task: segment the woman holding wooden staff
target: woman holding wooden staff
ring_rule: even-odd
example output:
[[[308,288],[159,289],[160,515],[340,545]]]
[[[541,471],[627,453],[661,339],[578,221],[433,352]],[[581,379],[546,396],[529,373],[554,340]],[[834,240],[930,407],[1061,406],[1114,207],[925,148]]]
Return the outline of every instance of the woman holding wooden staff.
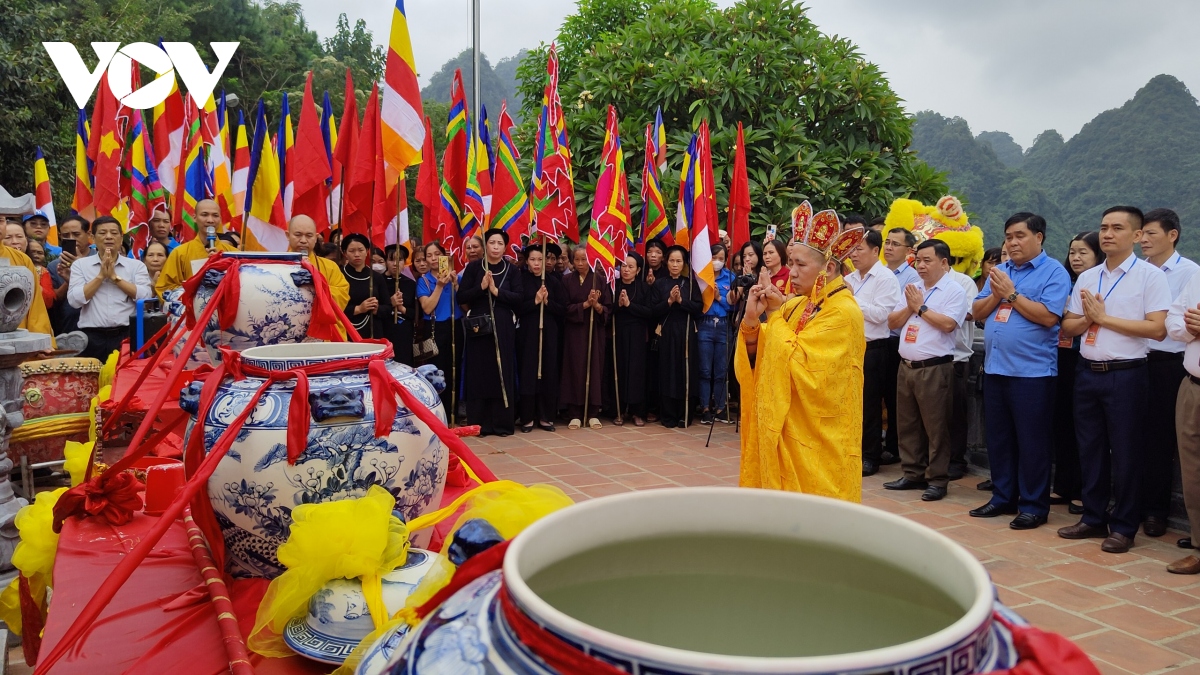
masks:
[[[480,435],[508,436],[514,432],[515,387],[516,313],[522,301],[522,281],[520,271],[504,257],[509,241],[508,233],[499,229],[491,229],[484,236],[484,258],[468,264],[463,273],[458,300],[470,309],[463,320],[465,339],[463,356],[464,394],[468,419],[481,427]]]
[[[560,246],[551,243],[529,245],[524,251],[525,265],[521,272],[522,300],[518,313],[517,343],[519,411],[523,434],[532,431],[535,425],[546,431],[554,431],[559,394],[559,324],[566,313],[567,297],[561,276],[550,272],[543,277],[544,265],[543,246],[548,255],[558,256],[561,252]],[[539,357],[541,364],[541,375],[539,379]]]
[[[602,382],[606,349],[606,321],[612,309],[612,293],[607,283],[589,268],[586,248],[581,246],[573,252],[573,269],[565,277],[564,284],[567,296],[567,305],[560,398],[562,404],[566,406],[571,430],[582,427],[585,406],[592,415],[586,420],[590,428],[598,430],[601,426],[598,416],[602,402]]]
[[[396,361],[412,366],[414,365],[414,329],[417,315],[416,284],[414,280],[403,274],[408,255],[408,248],[393,243],[386,247],[386,288],[395,311],[386,315],[387,328],[386,337],[393,343]]]
[[[645,263],[640,273],[640,277],[649,289],[653,290],[658,279],[667,276],[666,268],[667,246],[661,239],[652,239],[646,243]],[[654,422],[659,420],[658,414],[661,408],[660,385],[656,376],[646,377],[647,421]],[[652,335],[650,339],[651,346],[647,358],[647,368],[649,373],[658,374],[658,364],[657,336]]]
[[[457,396],[457,375],[461,372],[455,363],[455,353],[461,353],[463,341],[463,331],[461,321],[463,314],[457,305],[457,299],[453,297],[458,288],[458,284],[452,261],[438,242],[430,242],[424,247],[429,271],[417,281],[417,297],[425,320],[434,322],[434,339],[439,353],[432,361],[445,375],[447,386],[440,395],[448,417],[453,417]]]
[[[391,318],[392,294],[388,292],[383,274],[371,267],[369,260],[370,243],[366,236],[359,234],[352,234],[342,237],[341,248],[346,261],[342,268],[350,289],[350,296],[345,309],[346,316],[361,336],[368,339],[383,338],[388,334],[386,320]]]
[[[670,428],[686,426],[690,395],[696,391],[692,384],[697,363],[696,321],[703,315],[703,303],[699,290],[686,270],[688,263],[688,251],[681,246],[668,247],[666,262],[667,273],[656,280],[654,290],[654,315],[658,322],[658,366],[657,375],[663,426]]]
[[[625,413],[631,415],[635,426],[641,427],[645,425],[646,391],[646,382],[654,376],[647,377],[648,340],[653,323],[651,289],[640,277],[644,262],[641,256],[632,251],[624,259],[614,293],[613,317],[614,351],[614,384],[617,395],[617,423],[622,425]]]

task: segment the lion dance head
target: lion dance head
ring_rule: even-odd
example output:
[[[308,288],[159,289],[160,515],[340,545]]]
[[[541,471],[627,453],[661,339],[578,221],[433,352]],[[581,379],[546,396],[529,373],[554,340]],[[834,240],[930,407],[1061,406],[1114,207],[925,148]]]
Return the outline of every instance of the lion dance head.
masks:
[[[912,199],[898,199],[893,202],[886,217],[883,235],[885,239],[890,231],[900,228],[911,230],[919,243],[931,239],[943,241],[950,249],[952,258],[951,263],[954,269],[973,278],[980,272],[984,251],[984,239],[982,229],[970,224],[960,202],[955,196],[943,196],[933,207]]]

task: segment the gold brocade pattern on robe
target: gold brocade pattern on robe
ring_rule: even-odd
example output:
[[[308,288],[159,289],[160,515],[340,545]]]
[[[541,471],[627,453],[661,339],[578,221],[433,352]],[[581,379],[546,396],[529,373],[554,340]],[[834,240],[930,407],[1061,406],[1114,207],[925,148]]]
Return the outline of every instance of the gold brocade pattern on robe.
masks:
[[[840,277],[830,281],[818,299],[820,309],[801,332],[796,330],[808,298],[797,298],[787,302],[760,327],[754,365],[750,361],[744,336],[739,332],[734,371],[741,385],[742,434],[739,486],[779,489],[861,502],[861,463],[864,321],[859,307]]]

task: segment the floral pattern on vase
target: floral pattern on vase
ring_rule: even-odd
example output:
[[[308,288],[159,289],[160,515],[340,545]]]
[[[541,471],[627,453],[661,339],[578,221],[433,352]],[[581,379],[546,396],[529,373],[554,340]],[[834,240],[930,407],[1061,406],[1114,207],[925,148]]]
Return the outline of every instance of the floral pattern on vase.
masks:
[[[337,387],[355,393],[364,403],[361,418],[338,415],[322,421],[311,420],[306,445],[294,465],[288,465],[286,443],[289,401],[294,390],[294,381],[275,382],[266,390],[208,482],[208,493],[229,550],[229,572],[235,577],[274,577],[284,572],[275,553],[289,536],[292,510],[299,505],[362,497],[373,484],[387,488],[396,499],[397,509],[407,521],[439,507],[450,454],[442,442],[406,408],[399,406],[388,437],[374,438],[373,396],[365,368],[309,377],[309,389],[314,397]],[[245,408],[263,381],[257,377],[222,382],[203,422],[205,451],[209,451],[234,418]],[[434,387],[422,376],[404,364],[388,362],[386,367],[396,379],[444,421],[445,415]],[[190,387],[182,392],[180,406],[192,414],[188,435],[196,432],[198,388]],[[349,354],[315,359],[359,358],[365,345],[313,344],[334,353],[340,349]],[[429,532],[415,534],[411,543],[417,547],[428,543]],[[310,347],[294,345],[286,349],[303,350]],[[253,351],[280,349],[268,346]]]
[[[229,330],[221,330],[215,315],[204,329],[201,341],[214,363],[219,361],[219,347],[228,347],[236,351],[259,346],[307,342],[314,295],[311,273],[287,261],[300,261],[300,254],[225,253],[226,256],[243,258],[239,267],[240,297],[236,316]],[[219,273],[209,271],[197,291],[192,313],[198,319],[223,277]]]

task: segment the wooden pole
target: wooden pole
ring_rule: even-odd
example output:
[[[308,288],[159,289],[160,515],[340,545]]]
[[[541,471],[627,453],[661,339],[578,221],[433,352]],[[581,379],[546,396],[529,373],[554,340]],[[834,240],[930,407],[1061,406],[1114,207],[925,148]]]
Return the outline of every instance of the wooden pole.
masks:
[[[690,356],[689,352],[690,348],[690,313],[685,312],[685,390],[684,408],[683,419],[683,427],[686,428],[689,422],[690,404]],[[690,300],[692,281],[690,262],[685,261],[685,267],[687,268],[688,298]]]
[[[539,306],[539,334],[538,357],[537,380],[542,380],[543,362],[544,330],[545,302]],[[547,242],[544,234],[542,235],[542,244],[543,262],[541,274],[541,286],[545,288]]]
[[[452,278],[450,286],[451,292],[450,299],[451,297],[450,317],[451,325],[451,350],[452,362],[451,366],[452,372],[451,385],[452,389],[451,402],[452,405],[450,414],[451,426],[455,426],[457,402],[457,372],[455,316],[456,312],[455,296],[455,289],[456,279]],[[456,274],[453,269],[453,264],[451,271],[456,278]]]
[[[402,174],[397,177],[395,190],[396,194],[395,238],[396,252],[396,257],[394,281],[394,288],[397,293],[399,288],[400,262],[399,249],[401,245],[400,238],[400,204],[402,184],[401,180]],[[393,305],[393,325],[399,322],[399,308]],[[386,260],[386,245],[385,247],[385,262]]]
[[[509,404],[503,370],[498,332],[494,311],[494,307],[493,296],[489,288],[487,294],[489,302],[489,313],[491,317],[493,328],[492,332],[494,337],[495,353],[497,364],[503,403],[505,408],[509,409]],[[488,262],[486,256],[482,262],[485,274],[489,272],[488,267]],[[496,283],[494,277],[492,284]]]
[[[591,362],[593,346],[593,336],[595,313],[595,307],[591,307],[589,314],[588,344],[586,366],[585,385],[583,415],[582,423],[586,426],[588,418],[587,413],[590,400],[590,388]],[[596,271],[591,269],[592,277],[592,291],[595,291]]]
[[[619,426],[623,424],[623,418],[620,400],[619,385],[618,362],[617,358],[615,308],[612,323],[612,347],[614,362],[614,393],[617,407],[615,423]],[[619,300],[617,302],[619,307]]]

